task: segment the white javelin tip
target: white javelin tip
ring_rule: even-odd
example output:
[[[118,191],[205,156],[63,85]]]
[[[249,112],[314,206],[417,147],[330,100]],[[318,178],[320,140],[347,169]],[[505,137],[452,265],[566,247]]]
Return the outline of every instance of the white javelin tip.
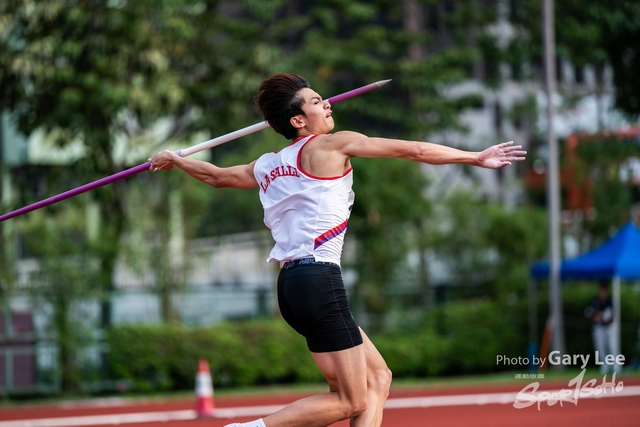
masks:
[[[388,80],[383,80],[376,82],[377,86],[380,87],[392,81],[392,79],[386,79]]]

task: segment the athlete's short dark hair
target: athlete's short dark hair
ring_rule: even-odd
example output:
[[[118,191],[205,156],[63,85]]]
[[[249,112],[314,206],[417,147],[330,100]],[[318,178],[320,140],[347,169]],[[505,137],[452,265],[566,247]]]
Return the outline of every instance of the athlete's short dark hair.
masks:
[[[290,124],[290,119],[294,116],[304,113],[301,107],[305,101],[298,93],[301,89],[311,87],[305,78],[295,74],[287,73],[277,73],[264,80],[261,84],[255,99],[259,109],[265,119],[275,131],[281,134],[288,139],[293,139],[298,136],[298,130]]]

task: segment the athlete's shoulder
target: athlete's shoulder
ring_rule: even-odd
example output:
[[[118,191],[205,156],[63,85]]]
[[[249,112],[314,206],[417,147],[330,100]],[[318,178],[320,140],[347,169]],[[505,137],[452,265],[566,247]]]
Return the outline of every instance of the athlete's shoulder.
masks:
[[[334,133],[330,134],[322,135],[324,141],[331,144],[344,145],[348,144],[356,140],[360,139],[367,138],[367,136],[363,134],[357,132],[349,131],[341,131]]]
[[[344,130],[346,131],[339,131],[328,135],[338,138],[352,139],[355,138],[366,138],[367,136],[361,133],[350,131]]]

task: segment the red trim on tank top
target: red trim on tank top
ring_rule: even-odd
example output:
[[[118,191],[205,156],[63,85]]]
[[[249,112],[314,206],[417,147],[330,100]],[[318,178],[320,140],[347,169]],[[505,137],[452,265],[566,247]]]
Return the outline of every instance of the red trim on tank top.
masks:
[[[297,162],[296,160],[297,169],[306,176],[313,179],[322,180],[333,180],[345,177],[352,171],[352,166],[343,174],[338,176],[328,177],[321,177],[313,175],[303,170],[301,166],[300,160],[301,156],[301,152],[305,145],[317,136],[319,136],[314,134],[302,145],[299,150],[297,156]],[[295,141],[294,143],[299,142],[303,137]]]
[[[303,139],[309,137],[307,136],[302,136],[304,137],[299,137],[297,138],[288,145],[287,147],[293,146],[294,145]],[[278,154],[279,151],[273,151],[273,154]],[[313,135],[314,137],[317,135]]]
[[[293,145],[302,140],[309,137],[309,135],[307,136],[302,136],[297,138],[290,144],[288,145]],[[310,135],[313,137],[318,136],[316,135]]]

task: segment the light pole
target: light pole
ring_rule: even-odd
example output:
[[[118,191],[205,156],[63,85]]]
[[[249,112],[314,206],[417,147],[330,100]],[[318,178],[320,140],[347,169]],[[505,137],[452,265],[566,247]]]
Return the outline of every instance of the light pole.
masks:
[[[564,341],[564,329],[562,313],[562,299],[560,273],[560,213],[558,144],[554,127],[554,119],[555,111],[553,99],[556,89],[555,57],[554,0],[544,0],[543,11],[545,85],[547,98],[547,134],[548,154],[547,177],[547,207],[548,213],[550,270],[549,274],[550,298],[550,310],[553,330],[551,348],[564,354],[565,350]]]

